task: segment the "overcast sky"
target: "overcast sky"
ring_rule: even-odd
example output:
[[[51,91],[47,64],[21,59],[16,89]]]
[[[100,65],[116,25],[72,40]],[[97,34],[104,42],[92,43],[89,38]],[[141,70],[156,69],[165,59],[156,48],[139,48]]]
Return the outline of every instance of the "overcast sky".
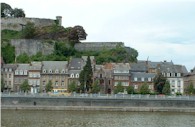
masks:
[[[62,25],[65,27],[79,25],[83,26],[88,35],[86,41],[87,42],[116,42],[114,41],[124,42],[125,45],[136,49],[139,53],[138,60],[146,60],[148,56],[150,61],[156,61],[172,61],[176,64],[186,65],[188,71],[194,67],[195,67],[195,0],[54,0],[0,0],[2,2],[8,3],[13,8],[21,8],[25,11],[26,17],[46,18],[55,19],[56,16],[62,16]]]

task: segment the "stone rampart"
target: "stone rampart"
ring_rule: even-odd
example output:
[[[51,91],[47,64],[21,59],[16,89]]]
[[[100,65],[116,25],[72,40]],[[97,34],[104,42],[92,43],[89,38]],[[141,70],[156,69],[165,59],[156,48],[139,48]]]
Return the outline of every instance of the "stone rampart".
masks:
[[[100,51],[104,49],[110,49],[114,48],[118,45],[122,45],[120,46],[124,47],[124,43],[122,42],[81,42],[83,43],[79,43],[75,44],[75,49],[78,51]]]
[[[15,50],[16,56],[17,56],[23,53],[27,53],[29,55],[34,55],[39,52],[42,52],[42,54],[47,55],[53,53],[54,49],[54,44],[47,43],[42,40],[26,39],[14,39],[10,41],[11,45],[15,46]]]
[[[1,30],[7,29],[10,30],[14,30],[18,31],[22,30],[22,26],[26,25],[28,23],[26,22],[31,22],[35,24],[36,27],[40,27],[49,26],[55,24],[55,20],[51,19],[47,19],[33,18],[1,18]]]

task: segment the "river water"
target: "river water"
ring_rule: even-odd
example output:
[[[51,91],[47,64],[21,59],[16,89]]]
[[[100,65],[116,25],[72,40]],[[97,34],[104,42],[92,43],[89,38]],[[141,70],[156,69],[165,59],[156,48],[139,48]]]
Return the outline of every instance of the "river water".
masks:
[[[1,113],[1,123],[2,127],[195,127],[195,113],[183,113],[163,112],[120,112],[86,111],[54,111],[20,110],[2,110]]]

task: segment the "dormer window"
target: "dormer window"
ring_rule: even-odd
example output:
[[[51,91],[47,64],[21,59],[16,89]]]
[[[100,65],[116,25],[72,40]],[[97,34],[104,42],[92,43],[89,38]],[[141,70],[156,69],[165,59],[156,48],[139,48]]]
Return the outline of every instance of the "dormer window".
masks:
[[[56,68],[55,73],[59,73],[59,70],[57,69]]]
[[[12,70],[12,68],[9,68],[9,72],[13,71]]]
[[[77,72],[76,77],[77,78],[79,78],[79,74]]]
[[[141,81],[144,81],[144,78],[142,76]]]
[[[134,81],[137,81],[137,77],[134,77]]]
[[[49,73],[52,73],[52,70],[50,68]]]
[[[61,73],[65,73],[65,72],[64,68],[61,72]]]
[[[27,70],[24,70],[24,75],[27,75]]]
[[[18,75],[18,70],[16,70],[15,73],[15,75]]]
[[[43,73],[46,73],[46,69],[45,70],[44,68]]]
[[[72,78],[74,78],[74,74],[73,73],[69,76]]]

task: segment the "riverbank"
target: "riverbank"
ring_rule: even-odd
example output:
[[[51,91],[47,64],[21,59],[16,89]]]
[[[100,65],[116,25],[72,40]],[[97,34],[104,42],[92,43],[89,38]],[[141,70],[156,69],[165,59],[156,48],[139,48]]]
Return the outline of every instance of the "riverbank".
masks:
[[[195,108],[186,108],[168,107],[120,107],[96,106],[32,106],[14,105],[2,105],[1,108],[3,110],[38,110],[45,111],[49,110],[53,111],[57,110],[55,111],[106,111],[123,112],[182,112],[191,113],[195,113]]]

